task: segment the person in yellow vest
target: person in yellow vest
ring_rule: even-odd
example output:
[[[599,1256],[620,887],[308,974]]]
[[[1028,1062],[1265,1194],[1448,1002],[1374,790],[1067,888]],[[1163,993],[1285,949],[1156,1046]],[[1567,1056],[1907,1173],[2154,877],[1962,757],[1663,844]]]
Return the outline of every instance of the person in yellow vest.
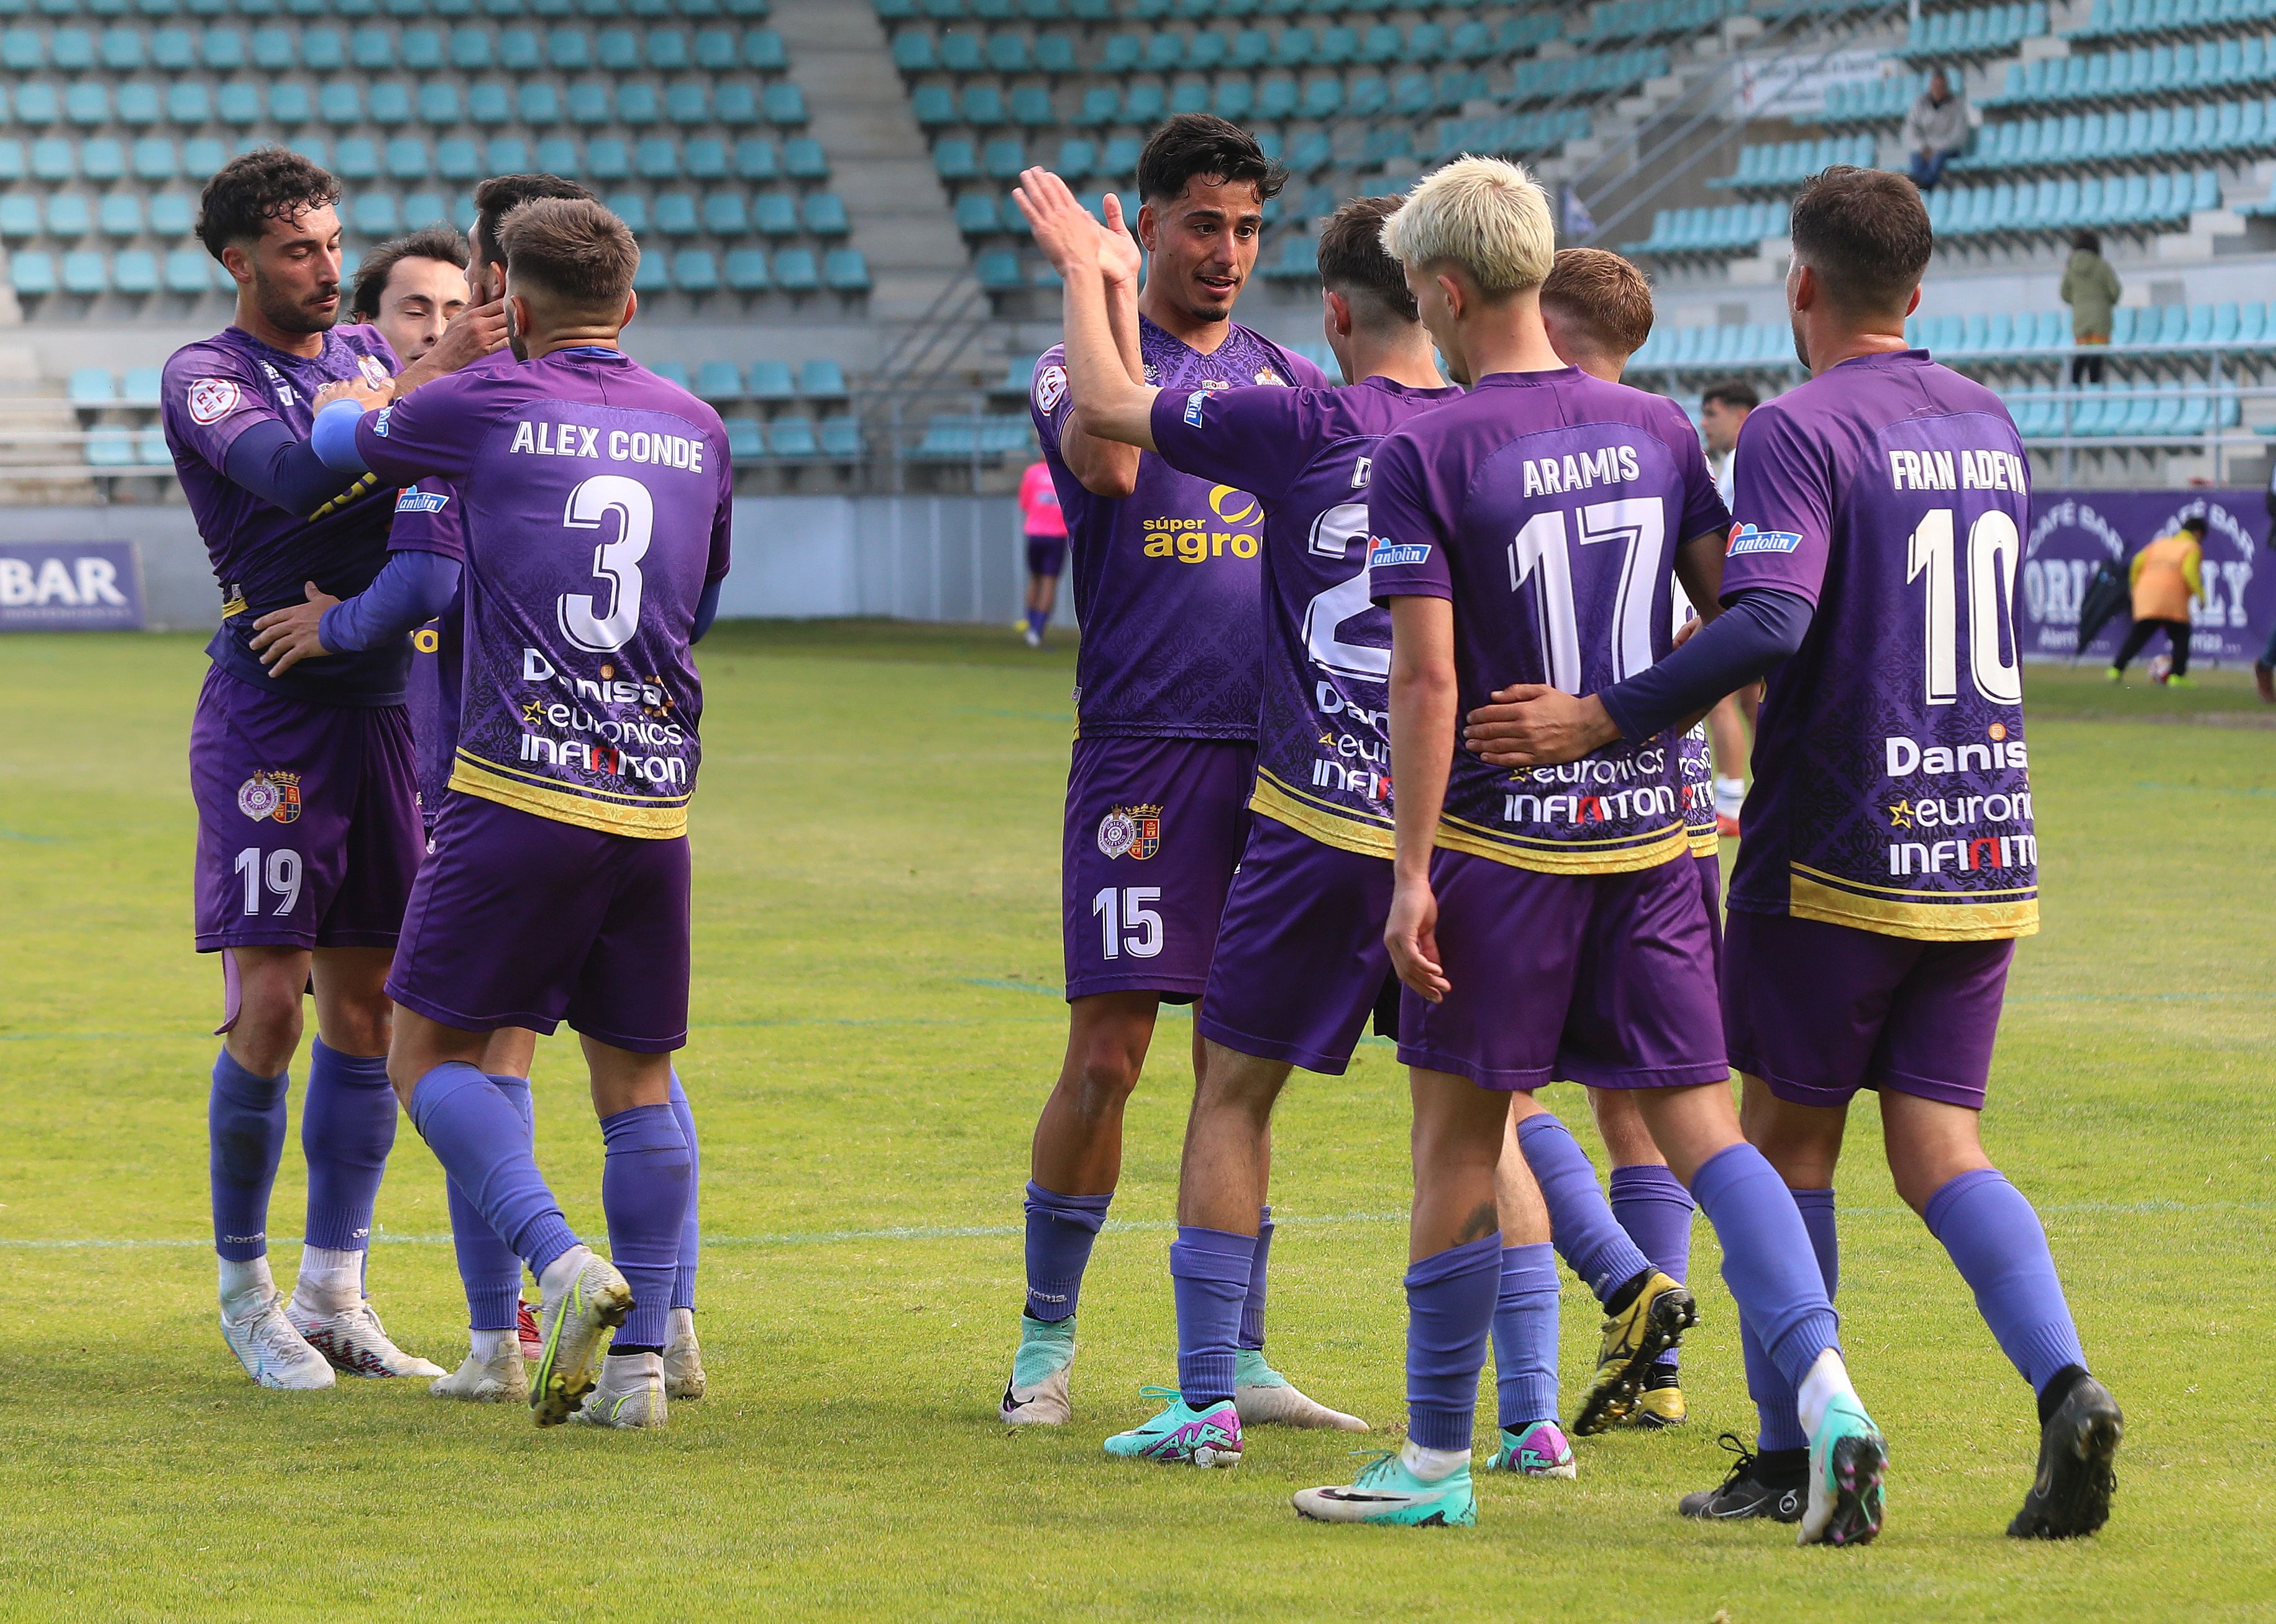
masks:
[[[2188,687],[2191,600],[2201,594],[2202,540],[2207,527],[2202,515],[2185,519],[2176,532],[2155,539],[2136,555],[2129,568],[2134,623],[2106,674],[2114,683],[2157,630],[2165,630],[2172,650],[2170,683]]]

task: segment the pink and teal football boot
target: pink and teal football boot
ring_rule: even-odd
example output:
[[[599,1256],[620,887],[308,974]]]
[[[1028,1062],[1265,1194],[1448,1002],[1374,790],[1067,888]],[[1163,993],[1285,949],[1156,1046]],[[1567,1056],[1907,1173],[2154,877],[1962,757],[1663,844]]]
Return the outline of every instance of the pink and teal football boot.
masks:
[[[1530,1476],[1570,1479],[1577,1476],[1577,1465],[1569,1442],[1556,1420],[1541,1420],[1514,1432],[1502,1429],[1499,1446],[1489,1460],[1486,1469]]]
[[[1105,1439],[1104,1448],[1113,1456],[1168,1463],[1186,1463],[1205,1468],[1232,1468],[1240,1463],[1243,1446],[1240,1414],[1232,1400],[1221,1400],[1201,1411],[1189,1407],[1177,1389],[1148,1387],[1142,1390],[1142,1397],[1165,1401],[1165,1407],[1149,1422]]]

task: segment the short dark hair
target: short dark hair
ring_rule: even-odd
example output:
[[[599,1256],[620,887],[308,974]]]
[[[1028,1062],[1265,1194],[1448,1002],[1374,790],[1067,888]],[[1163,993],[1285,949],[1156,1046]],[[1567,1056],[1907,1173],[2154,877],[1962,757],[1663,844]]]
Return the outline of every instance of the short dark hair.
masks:
[[[2072,241],[2073,250],[2098,254],[2101,246],[2098,233],[2090,230],[2082,230],[2074,234]]]
[[[290,219],[309,209],[337,204],[341,195],[341,185],[330,173],[302,156],[274,144],[261,146],[228,162],[205,184],[194,231],[216,262],[227,246],[260,239],[270,219]]]
[[[1908,178],[1887,171],[1837,164],[1806,181],[1791,209],[1791,237],[1795,255],[1817,274],[1831,300],[1844,311],[1859,314],[1888,314],[1902,307],[1920,283],[1935,243],[1928,212],[1917,188]]]
[[[1540,286],[1539,300],[1576,321],[1597,343],[1626,357],[1640,350],[1650,336],[1655,313],[1650,282],[1634,263],[1612,251],[1588,247],[1568,247],[1555,254],[1550,275]]]
[[[2209,527],[2207,518],[2202,514],[2194,514],[2181,520],[2179,529],[2202,537],[2207,533]]]
[[[1419,321],[1418,307],[1400,266],[1382,247],[1382,224],[1404,202],[1403,195],[1356,197],[1343,203],[1320,227],[1316,243],[1316,256],[1323,285],[1348,299],[1358,295],[1373,300],[1385,313],[1409,323]]]
[[[1201,176],[1218,184],[1248,181],[1256,183],[1261,201],[1277,196],[1288,178],[1286,171],[1266,156],[1253,136],[1231,122],[1207,113],[1185,113],[1169,118],[1148,140],[1138,158],[1136,179],[1141,200],[1169,201],[1181,196],[1191,180]]]
[[[1761,404],[1759,395],[1753,386],[1741,380],[1726,380],[1711,384],[1702,391],[1701,406],[1716,403],[1744,412],[1750,412]]]
[[[621,219],[599,202],[588,199],[543,198],[521,205],[506,216],[500,226],[500,241],[512,279],[527,288],[533,285],[558,300],[571,312],[612,321],[621,313],[641,254],[632,232]]]
[[[574,181],[549,173],[520,173],[489,177],[477,185],[474,196],[478,216],[471,235],[471,252],[485,264],[506,262],[499,227],[505,216],[523,204],[541,199],[572,199],[597,201],[596,194]]]
[[[469,262],[469,246],[466,236],[447,222],[436,222],[414,232],[383,242],[362,256],[354,282],[350,304],[351,316],[363,322],[377,316],[392,269],[405,259],[425,259],[445,262],[464,271]]]

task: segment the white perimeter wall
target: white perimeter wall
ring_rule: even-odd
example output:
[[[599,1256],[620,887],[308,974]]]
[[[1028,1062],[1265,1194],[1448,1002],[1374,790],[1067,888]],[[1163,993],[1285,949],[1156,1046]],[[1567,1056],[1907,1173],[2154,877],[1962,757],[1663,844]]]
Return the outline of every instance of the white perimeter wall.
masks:
[[[950,622],[1013,622],[1020,614],[1025,554],[1016,506],[1009,497],[765,497],[735,500],[734,566],[722,591],[721,618],[817,618],[864,616]],[[0,539],[19,542],[120,540],[138,544],[149,625],[155,629],[195,629],[214,625],[220,598],[201,541],[186,507],[121,505],[57,508],[0,508]]]

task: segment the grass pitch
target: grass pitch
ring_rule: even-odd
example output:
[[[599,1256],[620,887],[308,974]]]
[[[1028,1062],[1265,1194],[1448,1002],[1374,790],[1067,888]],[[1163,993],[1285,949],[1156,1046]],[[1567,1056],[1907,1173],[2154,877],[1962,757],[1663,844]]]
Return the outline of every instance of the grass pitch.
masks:
[[[0,1301],[12,1446],[0,1452],[0,1616],[49,1618],[1571,1616],[1592,1618],[2268,1617],[2276,1608],[2265,1405],[2276,961],[2276,745],[2240,677],[2212,672],[2196,692],[2105,688],[2098,672],[2029,673],[2046,926],[2018,958],[1986,1127],[1993,1154],[2044,1213],[2093,1362],[2128,1412],[2115,1519],[2093,1543],[2022,1546],[2001,1536],[2032,1470],[2032,1408],[1941,1251],[1891,1192],[1870,1111],[1859,1112],[1841,1184],[1845,1335],[1863,1393],[1893,1443],[1889,1531],[1867,1552],[1795,1551],[1786,1529],[1687,1524],[1673,1500],[1721,1476],[1720,1430],[1752,1438],[1732,1311],[1703,1222],[1693,1264],[1705,1316],[1684,1355],[1695,1423],[1677,1434],[1583,1441],[1577,1483],[1484,1483],[1474,1532],[1301,1526],[1287,1493],[1349,1474],[1348,1438],[1259,1430],[1235,1473],[1109,1462],[1098,1440],[1145,1413],[1136,1390],[1172,1372],[1166,1258],[1189,1025],[1167,1016],[1130,1120],[1127,1178],[1087,1286],[1074,1427],[1009,1433],[992,1419],[1014,1335],[1026,1145],[1062,1042],[1056,866],[1072,661],[987,632],[727,625],[705,645],[707,763],[696,807],[696,1028],[682,1064],[702,1125],[707,1247],[700,1299],[713,1393],[656,1438],[535,1432],[523,1410],[442,1404],[408,1381],[283,1395],[247,1385],[215,1333],[202,1122],[220,978],[190,947],[186,725],[204,664],[194,638],[0,639],[12,724],[0,748]],[[1272,1354],[1301,1385],[1388,1429],[1400,1418],[1406,1126],[1403,1080],[1379,1043],[1341,1080],[1299,1077],[1278,1123]],[[398,1339],[450,1365],[465,1347],[438,1169],[406,1126],[383,1196],[370,1286]],[[567,1041],[538,1057],[539,1153],[580,1227],[598,1237],[598,1142]],[[1575,1393],[1595,1346],[1592,1305],[1568,1286],[1563,1374]],[[302,1172],[289,1148],[270,1228],[297,1235]],[[1568,1088],[1546,1096],[1585,1136],[1586,1108]]]

